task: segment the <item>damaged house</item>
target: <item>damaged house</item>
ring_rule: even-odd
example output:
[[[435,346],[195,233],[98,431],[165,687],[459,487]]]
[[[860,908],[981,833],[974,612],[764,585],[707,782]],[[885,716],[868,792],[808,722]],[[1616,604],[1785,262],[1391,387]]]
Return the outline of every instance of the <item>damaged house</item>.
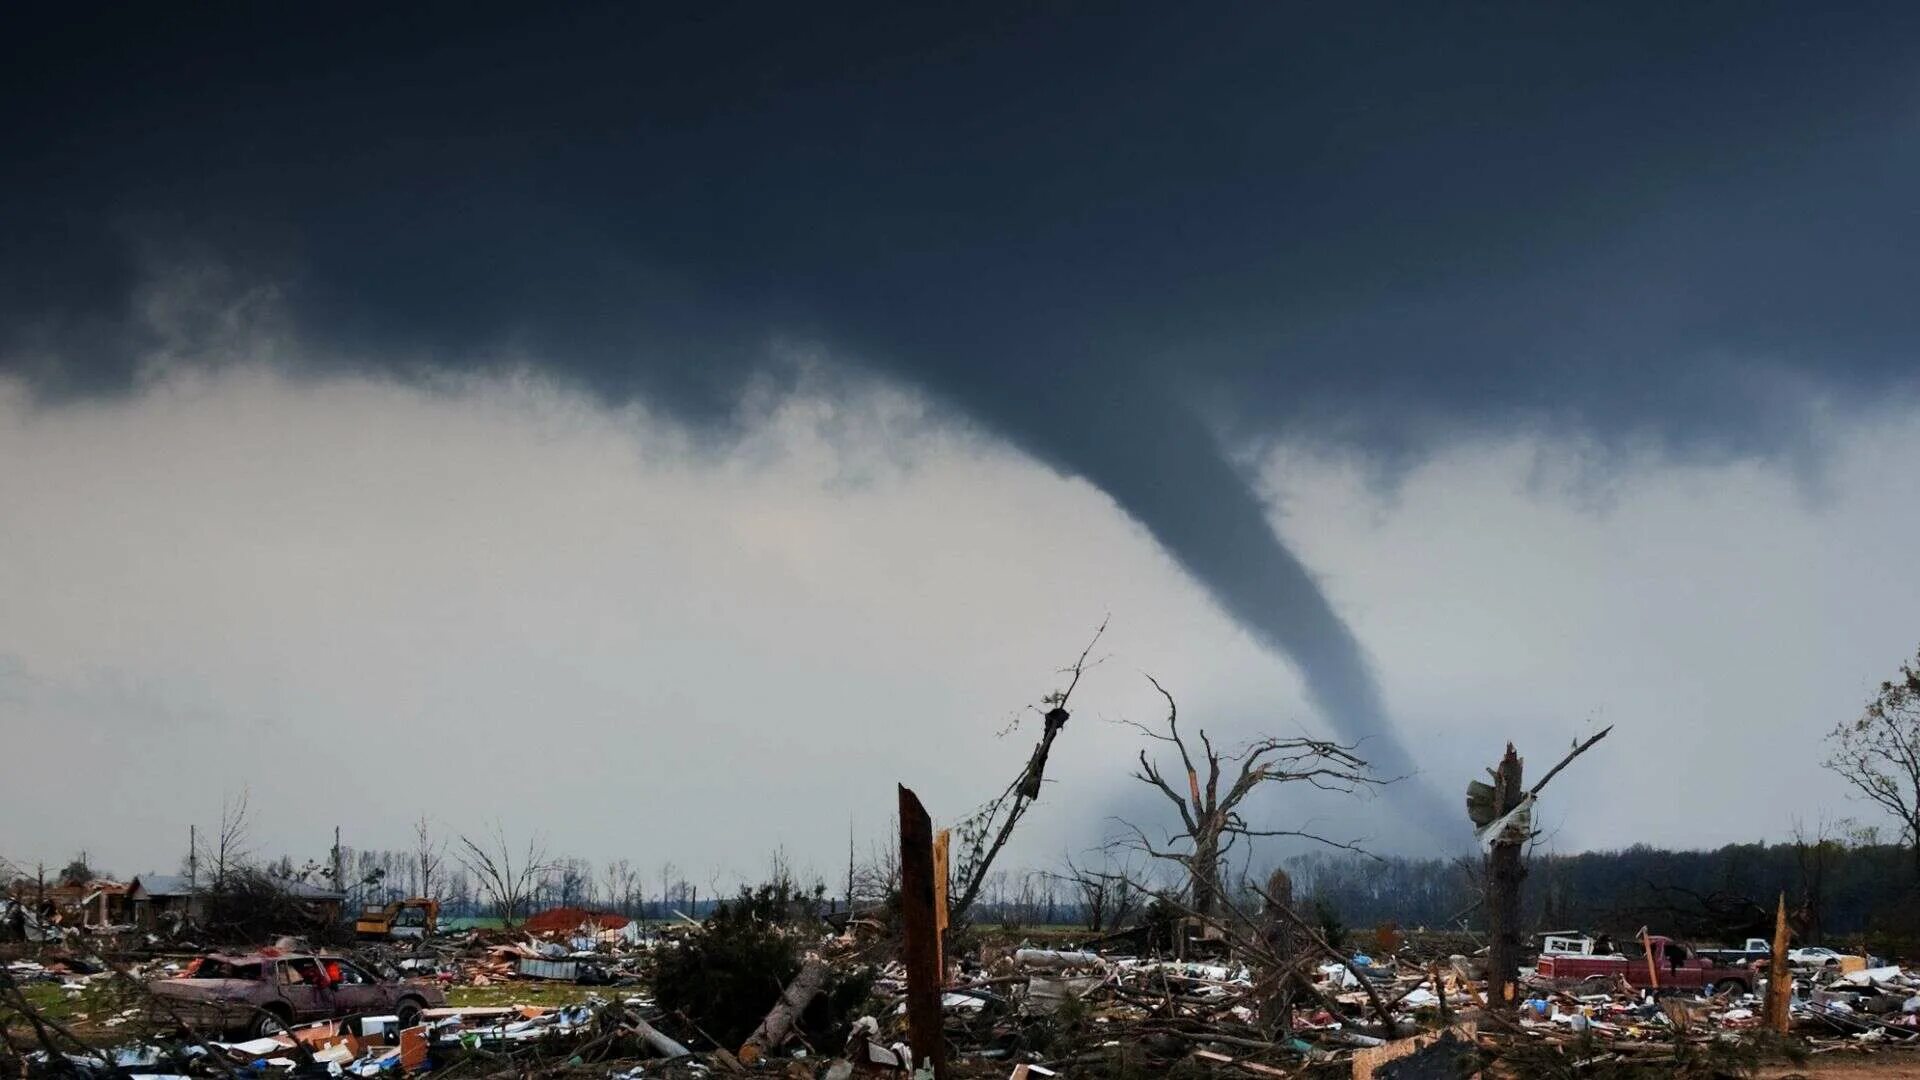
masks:
[[[128,901],[134,924],[148,930],[171,924],[198,922],[205,916],[206,889],[182,875],[141,875],[128,884]]]

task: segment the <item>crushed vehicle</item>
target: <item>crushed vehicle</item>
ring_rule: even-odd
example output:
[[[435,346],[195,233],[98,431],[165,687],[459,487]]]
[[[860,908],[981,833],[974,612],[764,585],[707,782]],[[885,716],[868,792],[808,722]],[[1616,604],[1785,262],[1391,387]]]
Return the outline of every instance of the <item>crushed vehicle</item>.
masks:
[[[1725,964],[1695,952],[1688,946],[1664,936],[1653,935],[1629,944],[1627,952],[1542,954],[1537,961],[1531,984],[1551,990],[1585,986],[1600,990],[1620,979],[1635,989],[1679,989],[1720,993],[1751,993],[1758,983],[1751,966]]]
[[[414,1025],[424,1009],[446,1005],[445,992],[435,983],[383,979],[350,960],[333,954],[212,954],[195,961],[181,976],[150,981],[149,1021],[157,1024],[226,1032],[242,1030],[255,1037],[282,1031],[294,1024],[360,1015],[396,1015],[402,1027]]]

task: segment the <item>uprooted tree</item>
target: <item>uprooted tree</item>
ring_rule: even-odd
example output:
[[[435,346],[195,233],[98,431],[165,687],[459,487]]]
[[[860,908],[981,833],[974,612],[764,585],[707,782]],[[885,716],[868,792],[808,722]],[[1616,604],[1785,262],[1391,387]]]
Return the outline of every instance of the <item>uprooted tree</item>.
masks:
[[[1883,682],[1877,695],[1857,719],[1837,725],[1827,736],[1830,752],[1824,766],[1842,777],[1862,797],[1882,809],[1899,823],[1901,838],[1912,852],[1916,873],[1920,875],[1920,651],[1913,661],[1902,665],[1897,678]]]
[[[1148,679],[1168,705],[1164,732],[1134,721],[1122,721],[1154,741],[1170,745],[1178,755],[1185,791],[1179,791],[1167,780],[1160,764],[1142,747],[1135,779],[1162,793],[1178,812],[1180,831],[1158,846],[1139,825],[1120,822],[1131,834],[1129,845],[1155,858],[1178,863],[1188,882],[1187,908],[1198,917],[1210,919],[1221,896],[1221,866],[1228,853],[1239,842],[1268,837],[1291,837],[1358,852],[1356,842],[1333,839],[1306,828],[1254,828],[1241,811],[1247,799],[1268,786],[1301,783],[1319,789],[1353,794],[1393,782],[1373,774],[1354,746],[1310,737],[1260,738],[1231,753],[1217,748],[1204,729],[1195,729],[1202,755],[1198,764],[1185,734],[1179,728],[1178,706],[1172,694],[1149,674]]]

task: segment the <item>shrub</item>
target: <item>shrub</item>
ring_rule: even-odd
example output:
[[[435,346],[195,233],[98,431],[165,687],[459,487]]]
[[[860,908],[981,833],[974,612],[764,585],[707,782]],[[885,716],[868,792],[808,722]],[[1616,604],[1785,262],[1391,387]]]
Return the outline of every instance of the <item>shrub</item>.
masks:
[[[700,933],[659,956],[653,983],[655,1001],[667,1011],[683,1014],[728,1049],[736,1049],[753,1031],[801,968],[798,951],[785,928],[793,921],[808,923],[818,918],[818,900],[777,886],[764,886],[716,906]],[[801,1032],[815,1045],[828,1045],[840,1020],[866,1001],[872,985],[870,973],[835,979],[801,1016]]]

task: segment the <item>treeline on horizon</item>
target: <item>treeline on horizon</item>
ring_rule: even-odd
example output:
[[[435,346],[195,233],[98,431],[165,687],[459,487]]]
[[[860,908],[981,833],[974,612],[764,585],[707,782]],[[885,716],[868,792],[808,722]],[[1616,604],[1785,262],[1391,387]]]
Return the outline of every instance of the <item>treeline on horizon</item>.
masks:
[[[1555,930],[1603,930],[1618,936],[1642,929],[1700,942],[1741,943],[1746,937],[1772,937],[1776,903],[1784,894],[1794,937],[1805,944],[1856,940],[1890,952],[1920,939],[1915,850],[1903,845],[1826,841],[1734,844],[1711,850],[1673,850],[1640,845],[1618,850],[1532,855],[1522,898],[1522,924],[1534,933]],[[1308,897],[1355,930],[1393,923],[1403,929],[1484,930],[1479,887],[1480,859],[1376,858],[1343,852],[1304,854],[1283,861],[1297,896]]]
[[[1807,943],[1860,942],[1887,951],[1920,952],[1920,878],[1913,849],[1903,845],[1824,840],[1733,844],[1710,850],[1674,850],[1645,845],[1575,853],[1533,853],[1522,899],[1522,922],[1529,932],[1590,929],[1623,936],[1641,928],[1703,943],[1771,936],[1776,902],[1784,894],[1795,939]],[[1450,858],[1376,857],[1348,852],[1311,852],[1283,860],[1295,897],[1354,932],[1389,924],[1406,929],[1484,931],[1479,855]],[[601,907],[637,917],[670,917],[674,911],[696,918],[728,896],[718,881],[696,887],[669,864],[646,876],[624,860],[596,868],[582,859],[559,860],[532,891],[528,911],[557,905]],[[993,873],[975,915],[982,921],[1023,925],[1091,925],[1084,890],[1065,872],[1028,870]],[[865,865],[841,882],[793,874],[782,859],[774,859],[769,874],[821,895],[829,909],[844,905],[851,890],[855,907],[883,901],[893,868]],[[413,863],[400,852],[360,851],[349,855],[361,879],[374,878],[386,887],[356,889],[368,901],[420,889]],[[449,914],[490,914],[461,868],[452,867],[428,887],[449,903]],[[1136,916],[1146,908],[1146,895],[1117,903],[1109,893],[1104,929],[1112,929],[1113,915]]]
[[[1739,943],[1749,937],[1771,937],[1775,902],[1784,895],[1795,940],[1906,955],[1920,954],[1920,869],[1912,846],[1824,839],[1816,841],[1734,844],[1711,850],[1677,850],[1638,845],[1619,850],[1531,854],[1522,899],[1521,925],[1528,934],[1557,930],[1606,931],[1618,938],[1644,928],[1701,943]],[[1296,854],[1278,864],[1290,878],[1292,895],[1322,919],[1357,935],[1381,927],[1483,933],[1479,854],[1453,858],[1377,857],[1343,851]],[[555,859],[530,880],[520,917],[554,906],[586,907],[641,918],[702,917],[731,893],[718,879],[696,884],[670,862],[646,872],[625,859],[597,866],[579,858]],[[1164,875],[1120,896],[1108,884],[1098,926],[1089,888],[1092,872],[1059,870],[995,871],[973,913],[977,922],[1108,931],[1143,915],[1153,892],[1170,888]],[[436,856],[423,863],[417,852],[341,849],[348,904],[376,904],[416,894],[440,898],[447,916],[492,916],[500,913],[465,867]],[[797,873],[778,852],[762,876],[818,898],[821,911],[883,904],[897,881],[897,867],[877,862],[848,867],[844,877],[830,883],[815,872]],[[284,856],[261,867],[278,878],[325,881],[317,861],[303,868]],[[1242,910],[1257,911],[1260,901],[1243,878],[1236,899]],[[44,868],[47,879],[91,876],[78,859],[62,872]]]

